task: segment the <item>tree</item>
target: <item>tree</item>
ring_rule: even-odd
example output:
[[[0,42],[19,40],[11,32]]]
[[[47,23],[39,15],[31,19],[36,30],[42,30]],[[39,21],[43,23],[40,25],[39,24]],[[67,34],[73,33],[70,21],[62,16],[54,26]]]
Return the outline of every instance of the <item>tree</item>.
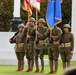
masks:
[[[62,13],[63,19],[63,23],[69,23],[70,20],[71,22],[71,12],[72,8],[71,10],[72,6],[72,0],[63,0],[62,5]]]
[[[9,22],[13,16],[12,17],[13,9],[13,0],[0,0],[0,31],[8,31],[10,27],[9,26]]]

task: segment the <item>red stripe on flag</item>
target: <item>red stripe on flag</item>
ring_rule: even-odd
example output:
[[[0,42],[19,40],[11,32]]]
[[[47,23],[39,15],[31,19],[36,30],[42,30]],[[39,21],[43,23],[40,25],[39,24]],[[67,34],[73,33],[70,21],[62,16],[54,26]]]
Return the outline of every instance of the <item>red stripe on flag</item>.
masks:
[[[32,6],[29,1],[30,0],[23,0],[22,6],[23,10],[28,11],[28,12],[31,17],[32,14]]]
[[[38,2],[40,2],[40,0],[35,0]]]

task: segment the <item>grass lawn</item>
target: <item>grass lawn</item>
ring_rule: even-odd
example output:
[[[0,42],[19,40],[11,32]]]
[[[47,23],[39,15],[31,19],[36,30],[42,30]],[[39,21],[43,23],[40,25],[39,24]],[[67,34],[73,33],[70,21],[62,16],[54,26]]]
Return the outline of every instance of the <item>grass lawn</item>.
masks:
[[[0,65],[0,75],[50,75],[46,73],[50,72],[49,71],[49,66],[47,66],[49,65],[45,66],[45,72],[41,74],[42,73],[38,73],[30,72],[31,73],[23,72],[18,72],[14,71],[17,69],[17,66],[5,66],[7,65],[3,66],[5,65]],[[53,74],[54,75],[61,75],[63,71],[62,67],[62,63],[60,59],[59,61],[59,65],[58,72],[57,74]],[[71,66],[75,66],[74,67],[76,66],[76,61],[71,61]],[[27,68],[27,66],[25,66],[25,71]],[[34,65],[34,69],[35,71],[35,67]],[[51,75],[52,75],[52,74],[51,74]]]

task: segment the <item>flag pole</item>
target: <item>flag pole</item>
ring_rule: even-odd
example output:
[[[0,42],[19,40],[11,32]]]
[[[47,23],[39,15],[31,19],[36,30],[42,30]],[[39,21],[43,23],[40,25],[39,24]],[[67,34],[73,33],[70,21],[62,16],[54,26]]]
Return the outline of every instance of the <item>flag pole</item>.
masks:
[[[37,27],[38,15],[38,11],[36,9],[36,30],[37,32]],[[36,41],[37,39],[37,33],[36,35]]]
[[[50,37],[52,34],[52,28],[50,31]],[[50,41],[52,41],[52,38],[50,38]]]
[[[29,12],[29,5],[28,6],[28,23],[29,21],[29,17],[30,19]],[[29,1],[30,4],[30,0]]]
[[[29,31],[29,27],[28,23],[29,25],[29,20],[30,16],[29,15],[29,10],[28,12],[28,17],[27,28],[28,26],[27,31],[27,35]],[[28,8],[29,9],[29,5]],[[30,1],[29,0],[29,2],[30,2]]]
[[[29,21],[29,17],[30,19],[29,13],[28,11],[28,23]]]
[[[29,22],[29,17],[30,19],[29,12],[29,4],[28,7],[28,24]],[[28,27],[28,33],[29,31],[29,25]],[[29,0],[29,2],[30,4],[30,0]]]

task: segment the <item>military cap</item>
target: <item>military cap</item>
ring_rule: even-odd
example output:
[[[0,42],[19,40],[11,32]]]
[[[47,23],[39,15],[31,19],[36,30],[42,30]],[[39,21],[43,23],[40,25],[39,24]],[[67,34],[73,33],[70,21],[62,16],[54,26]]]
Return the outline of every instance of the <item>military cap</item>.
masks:
[[[69,24],[64,24],[63,28],[71,28]]]
[[[35,18],[32,17],[28,20],[34,22],[35,22]]]
[[[24,28],[24,24],[22,23],[18,25],[18,28]]]
[[[38,21],[38,22],[42,22],[45,23],[45,20],[42,18],[41,17]]]

